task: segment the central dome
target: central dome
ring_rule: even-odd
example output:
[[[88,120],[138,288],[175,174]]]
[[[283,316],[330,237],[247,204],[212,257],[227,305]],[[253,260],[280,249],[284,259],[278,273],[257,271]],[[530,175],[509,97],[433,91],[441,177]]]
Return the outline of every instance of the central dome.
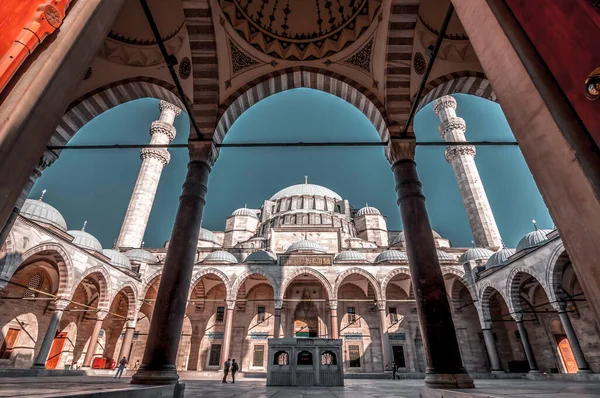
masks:
[[[332,197],[338,200],[342,200],[341,196],[335,192],[325,187],[319,185],[304,183],[290,186],[281,190],[275,194],[269,199],[272,201],[286,197],[297,196],[323,196]]]

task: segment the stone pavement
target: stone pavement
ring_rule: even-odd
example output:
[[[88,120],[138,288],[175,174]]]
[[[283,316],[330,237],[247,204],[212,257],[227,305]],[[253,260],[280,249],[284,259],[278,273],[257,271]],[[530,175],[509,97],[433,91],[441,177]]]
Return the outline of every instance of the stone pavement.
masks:
[[[193,372],[183,372],[182,381],[186,384],[185,397],[236,398],[354,398],[417,398],[424,383],[420,380],[381,380],[359,379],[345,380],[345,387],[266,387],[264,379],[245,379],[234,383],[223,384],[218,380],[197,379]],[[14,378],[0,378],[0,397],[61,397],[83,393],[136,388],[129,383],[129,376],[116,380],[111,377],[89,376],[72,376],[66,377]],[[600,382],[536,381],[513,379],[511,380],[476,380],[477,389],[468,391],[477,397],[538,398],[550,395],[562,398],[581,398],[600,397]]]

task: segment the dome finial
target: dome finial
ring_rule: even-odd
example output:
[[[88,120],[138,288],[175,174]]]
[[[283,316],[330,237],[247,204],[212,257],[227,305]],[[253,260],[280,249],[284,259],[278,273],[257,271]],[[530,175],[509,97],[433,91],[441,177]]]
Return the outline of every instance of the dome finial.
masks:
[[[471,243],[473,248],[477,247],[476,246],[474,241],[472,239]]]
[[[144,248],[144,243],[146,242],[142,241],[141,246],[141,248]]]
[[[87,220],[85,220],[82,226],[81,231],[85,231],[86,226],[87,224]]]
[[[304,176],[304,183],[307,184],[308,184],[308,176]]]
[[[113,250],[117,250],[117,239],[115,239],[113,245]]]
[[[247,208],[247,204],[246,205],[245,203],[244,208]]]
[[[41,201],[43,201],[43,198],[45,194],[47,191],[48,190],[44,189],[43,188],[42,193],[39,199]]]
[[[539,230],[538,226],[537,226],[535,218],[534,220],[533,218],[532,222],[534,226],[535,230]]]
[[[503,249],[506,249],[507,247],[503,239],[501,239],[501,244]]]
[[[369,207],[368,203],[365,203],[365,207]]]

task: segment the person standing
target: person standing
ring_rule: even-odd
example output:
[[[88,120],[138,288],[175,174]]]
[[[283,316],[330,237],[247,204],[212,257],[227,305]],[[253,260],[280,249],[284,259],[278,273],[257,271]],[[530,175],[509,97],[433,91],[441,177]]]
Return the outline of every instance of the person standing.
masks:
[[[226,362],[225,360],[224,367],[224,376],[222,382],[223,383],[227,383],[226,379],[228,375],[231,364],[230,361],[232,359],[228,358]]]
[[[238,370],[239,370],[239,366],[235,359],[233,359],[232,362],[231,367],[232,379],[233,379],[232,383],[235,383],[235,375]]]
[[[396,374],[398,370],[397,364],[396,364],[394,360],[392,363],[392,370],[393,376],[393,380],[396,380]]]
[[[117,378],[121,378],[122,375],[127,363],[127,360],[125,356],[120,360],[118,369],[114,377]]]

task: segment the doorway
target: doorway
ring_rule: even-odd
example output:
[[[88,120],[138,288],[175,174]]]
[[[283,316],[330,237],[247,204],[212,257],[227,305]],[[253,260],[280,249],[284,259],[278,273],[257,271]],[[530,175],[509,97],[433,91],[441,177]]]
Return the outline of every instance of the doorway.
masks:
[[[46,369],[56,369],[61,355],[67,334],[66,332],[59,332],[56,336],[53,342],[48,358],[46,362]]]
[[[392,346],[393,358],[398,368],[406,368],[405,358],[404,353],[404,346],[400,345],[394,345],[396,346]]]
[[[558,345],[559,351],[565,367],[566,373],[577,373],[579,369],[578,368],[573,353],[566,335],[562,334],[556,334],[555,337]]]

